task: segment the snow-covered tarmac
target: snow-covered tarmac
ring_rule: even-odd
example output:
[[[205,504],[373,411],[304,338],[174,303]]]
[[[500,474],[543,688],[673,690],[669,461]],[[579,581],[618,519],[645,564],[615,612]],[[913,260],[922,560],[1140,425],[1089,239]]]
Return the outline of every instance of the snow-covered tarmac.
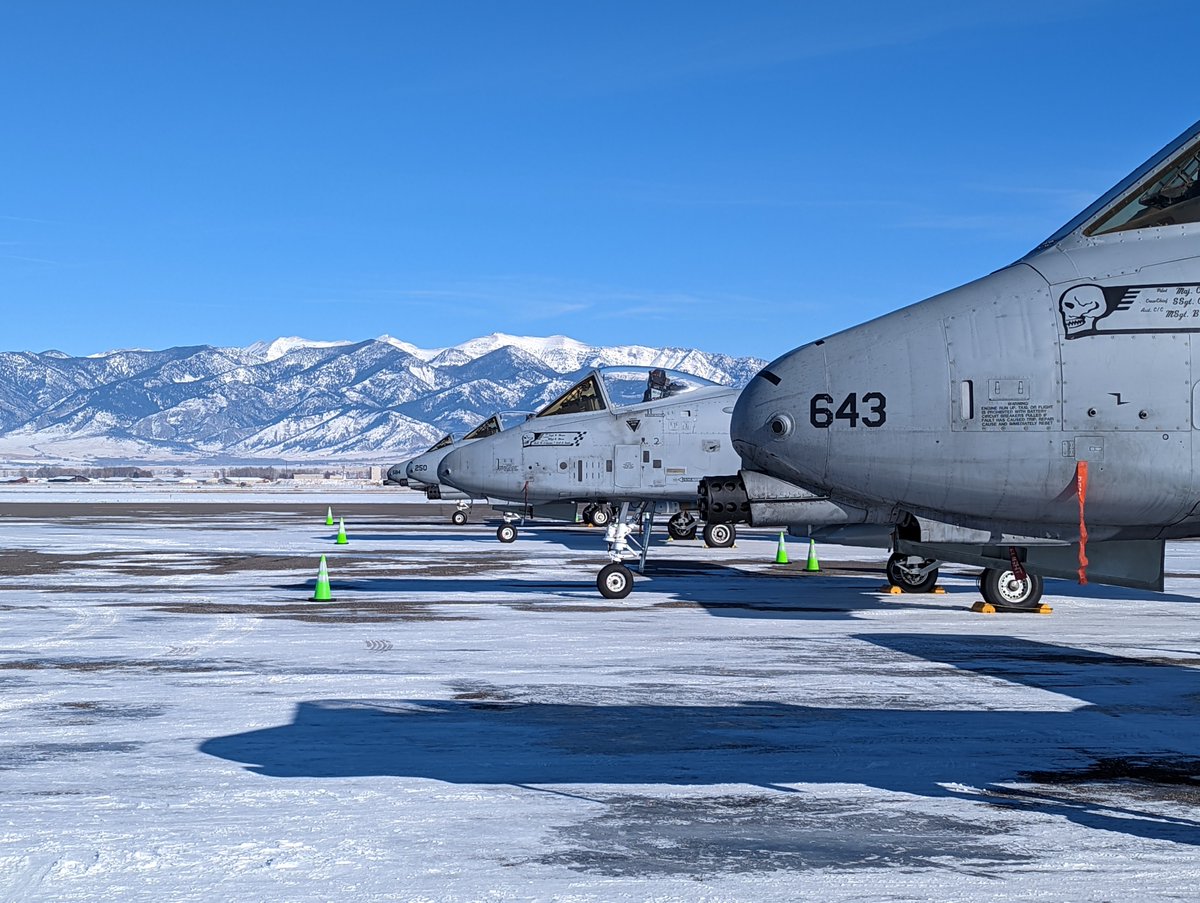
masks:
[[[0,506],[0,899],[8,901],[347,900],[1195,900],[1200,868],[1200,544],[1171,545],[1167,595],[1048,582],[1053,615],[974,615],[971,571],[944,574],[945,596],[889,596],[879,592],[883,552],[822,547],[823,574],[773,564],[775,536],[743,536],[734,550],[706,550],[697,543],[656,544],[648,574],[625,602],[603,601],[593,582],[603,560],[599,530],[545,526],[525,530],[513,547],[496,543],[493,524],[454,528],[435,509],[400,506],[381,493],[376,505],[356,495],[343,547],[324,524],[325,501],[258,499],[229,505],[68,502]],[[335,602],[310,602],[319,555],[328,554]]]

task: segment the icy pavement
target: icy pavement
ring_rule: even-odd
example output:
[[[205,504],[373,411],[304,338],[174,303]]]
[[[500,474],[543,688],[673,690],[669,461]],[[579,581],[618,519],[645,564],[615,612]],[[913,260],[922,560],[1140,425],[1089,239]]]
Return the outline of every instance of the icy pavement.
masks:
[[[455,528],[430,511],[382,503],[348,519],[349,546],[335,546],[321,505],[157,505],[149,512],[102,504],[0,507],[0,900],[411,900],[714,901],[737,900],[1195,900],[1200,867],[1200,607],[1200,543],[1171,546],[1167,595],[1048,582],[1053,615],[977,615],[966,610],[977,597],[969,570],[943,575],[947,595],[889,596],[880,592],[883,552],[823,546],[821,575],[773,562],[775,535],[743,536],[733,551],[659,542],[630,599],[603,601],[593,583],[602,560],[600,531],[549,526],[526,529],[512,547],[495,542],[494,523]],[[310,603],[319,555],[328,554],[335,601]]]

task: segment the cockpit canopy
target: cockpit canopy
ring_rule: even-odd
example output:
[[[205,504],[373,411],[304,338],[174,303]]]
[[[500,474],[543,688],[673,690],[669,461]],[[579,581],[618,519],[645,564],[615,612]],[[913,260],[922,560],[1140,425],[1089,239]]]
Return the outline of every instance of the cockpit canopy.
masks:
[[[1200,222],[1200,123],[1196,123],[1116,185],[1030,253],[1036,253],[1060,242],[1077,232],[1089,238],[1125,231]]]
[[[441,439],[428,449],[426,453],[436,451],[448,447],[454,443],[454,437],[450,434],[448,434]]]
[[[486,438],[533,416],[532,412],[522,411],[506,411],[497,413],[480,424],[464,436],[462,441]]]
[[[537,417],[584,413],[622,408],[675,397],[704,388],[716,387],[720,384],[683,372],[661,368],[633,367],[606,367],[593,371],[565,393],[538,412]]]
[[[1138,187],[1109,213],[1084,232],[1089,235],[1097,235],[1120,231],[1200,221],[1200,181],[1197,177],[1200,166],[1200,147],[1192,146],[1153,174],[1148,181]]]

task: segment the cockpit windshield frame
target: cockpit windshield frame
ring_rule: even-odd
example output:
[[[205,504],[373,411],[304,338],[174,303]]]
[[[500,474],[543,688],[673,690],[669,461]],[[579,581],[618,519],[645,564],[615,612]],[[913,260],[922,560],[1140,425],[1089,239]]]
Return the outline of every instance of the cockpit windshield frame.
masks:
[[[610,407],[617,410],[648,404],[683,395],[697,390],[718,387],[718,383],[685,372],[661,368],[635,367],[606,367],[599,371]]]
[[[1149,181],[1150,173],[1160,174],[1167,168],[1166,164],[1178,157],[1182,157],[1192,146],[1200,146],[1200,122],[1197,122],[1110,189],[1026,255],[1028,257],[1054,246],[1078,231],[1089,237],[1094,234],[1095,228],[1092,224],[1102,225],[1112,208],[1119,208],[1141,187]]]
[[[1175,224],[1200,221],[1200,145],[1193,144],[1150,175],[1101,217],[1085,228],[1083,234],[1089,236]]]
[[[592,372],[586,377],[575,384],[554,401],[547,405],[536,414],[538,418],[570,414],[592,413],[605,410],[607,406],[596,372]]]
[[[501,431],[502,427],[500,421],[499,415],[494,415],[477,426],[465,435],[462,441],[486,438]]]
[[[719,383],[680,371],[658,368],[631,366],[602,367],[593,371],[536,414],[537,418],[569,414],[580,414],[608,410],[621,410],[658,401],[702,389],[722,387]]]
[[[453,444],[455,441],[452,434],[447,434],[428,449],[426,453],[436,451],[447,447]]]

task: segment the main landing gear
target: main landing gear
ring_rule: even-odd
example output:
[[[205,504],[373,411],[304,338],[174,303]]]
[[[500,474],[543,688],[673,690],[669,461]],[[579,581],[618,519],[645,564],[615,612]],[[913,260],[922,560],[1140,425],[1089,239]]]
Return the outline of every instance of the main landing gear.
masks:
[[[585,507],[581,515],[583,522],[593,526],[602,527],[607,527],[613,518],[614,512],[611,506],[606,503],[601,503],[597,504],[590,504]]]
[[[736,527],[731,523],[717,523],[709,522],[704,525],[703,533],[704,543],[710,548],[727,548],[733,546],[736,538]]]
[[[979,587],[985,601],[997,608],[1038,609],[1043,594],[1044,582],[1042,577],[1025,572],[1018,562],[1017,569],[986,569],[979,577]]]
[[[934,559],[924,559],[920,557],[893,553],[888,560],[886,569],[887,578],[890,586],[897,587],[906,593],[925,593],[932,592],[937,583],[939,562]]]
[[[667,525],[668,534],[671,539],[681,541],[695,539],[698,527],[698,521],[690,511],[680,511],[670,518]]]

